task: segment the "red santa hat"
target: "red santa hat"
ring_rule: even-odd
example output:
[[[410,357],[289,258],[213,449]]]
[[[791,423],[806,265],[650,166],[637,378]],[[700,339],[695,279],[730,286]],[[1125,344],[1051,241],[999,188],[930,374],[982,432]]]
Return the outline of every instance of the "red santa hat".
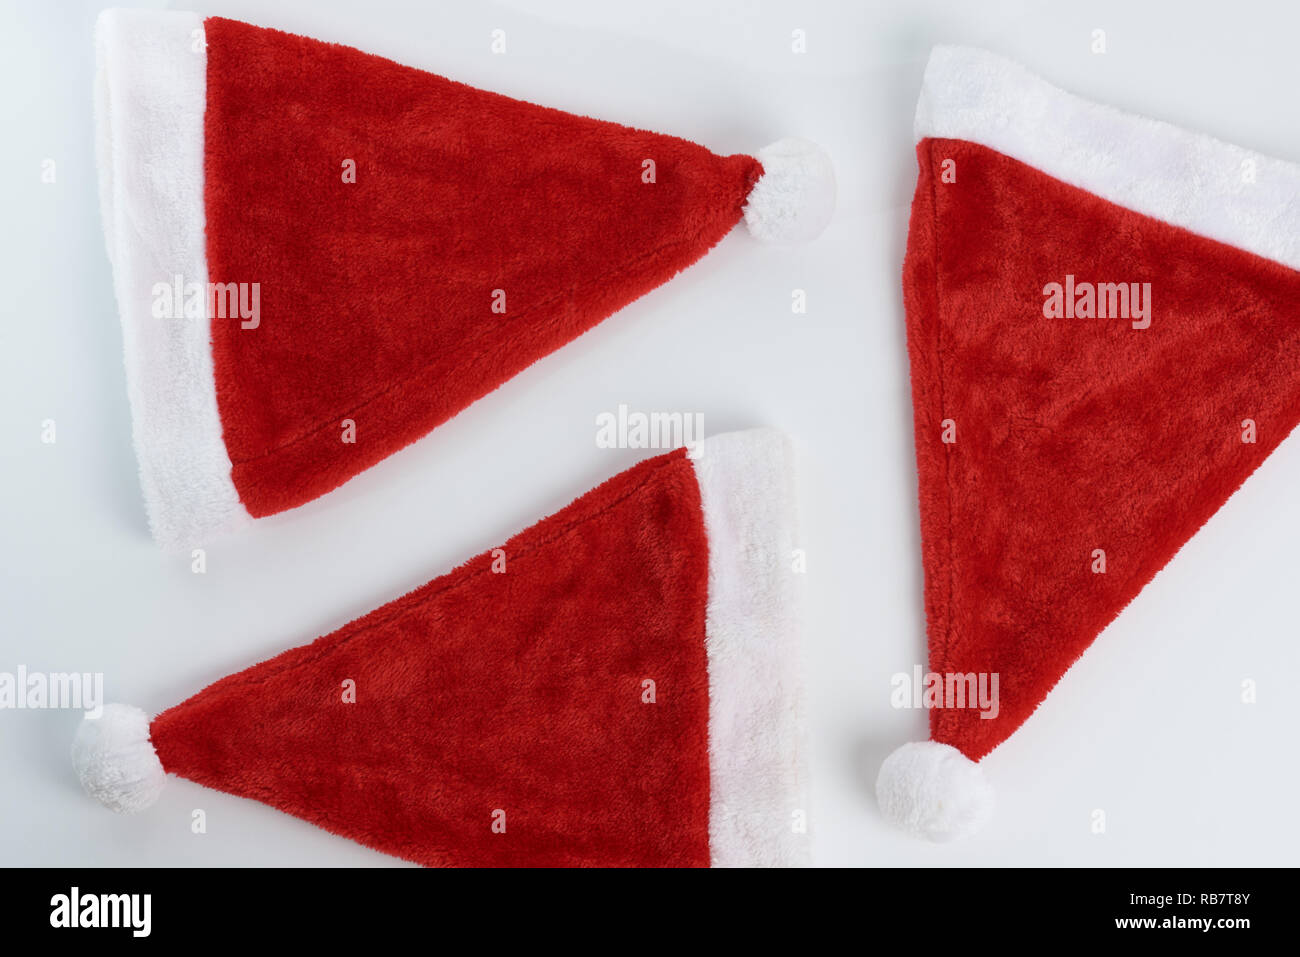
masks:
[[[80,726],[72,752],[85,790],[116,811],[139,811],[157,800],[168,772],[234,795],[249,796],[376,849],[426,865],[785,865],[806,863],[807,844],[797,578],[790,560],[797,541],[790,450],[784,437],[768,429],[721,435],[641,463],[502,545],[324,637],[221,680],[152,720],[140,709],[114,704]]]
[[[834,174],[825,152],[804,140],[784,139],[751,155],[720,156],[690,142],[521,102],[335,44],[192,13],[110,10],[97,22],[97,144],[103,217],[123,329],[136,449],[151,528],[163,545],[184,546],[245,521],[298,506],[336,487],[426,433],[530,365],[699,259],[742,219],[759,240],[786,242],[812,238],[827,224],[834,202]]]
[[[1300,166],[1075,97],[988,52],[943,47],[930,57],[916,118],[919,167],[904,274],[918,472],[930,672],[942,684],[942,705],[931,712],[931,741],[904,746],[883,762],[876,789],[882,812],[903,827],[939,841],[969,833],[989,819],[993,793],[977,762],[1019,728],[1084,650],[1298,423],[1300,411]],[[996,718],[969,706],[970,680],[998,676]],[[965,688],[967,707],[946,692]]]

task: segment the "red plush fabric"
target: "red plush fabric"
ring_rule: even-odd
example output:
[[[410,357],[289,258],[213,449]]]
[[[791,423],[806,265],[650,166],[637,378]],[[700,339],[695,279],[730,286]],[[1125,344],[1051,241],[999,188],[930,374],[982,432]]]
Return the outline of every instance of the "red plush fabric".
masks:
[[[217,398],[236,489],[251,515],[264,516],[316,498],[426,433],[525,368],[697,260],[736,224],[762,165],[750,156],[720,157],[693,143],[516,101],[348,48],[219,18],[204,21],[207,44],[206,181],[207,252],[211,282],[260,282],[260,327],[246,330],[235,320],[213,319],[212,339]],[[344,418],[355,420],[355,444],[342,442]],[[506,314],[491,311],[496,289],[505,291]],[[356,161],[356,183],[342,182],[346,159]],[[656,183],[641,181],[646,158],[656,164]]]
[[[679,451],[649,460],[604,484],[505,544],[506,572],[493,573],[491,552],[324,637],[218,682],[154,719],[151,738],[166,770],[231,794],[257,799],[371,847],[429,866],[708,865],[709,851],[708,679],[704,640],[708,559],[698,487],[690,461]],[[656,682],[656,703],[642,703],[644,679]],[[355,681],[355,704],[343,703],[342,682]],[[506,833],[493,833],[493,813],[505,811]]]
[[[927,139],[919,147],[920,176],[913,206],[904,284],[915,418],[930,668],[937,673],[999,672],[1001,714],[990,721],[971,709],[932,711],[932,737],[978,760],[1019,727],[1084,649],[1295,426],[1300,414],[1300,272],[1124,209],[977,144]],[[1043,287],[1071,273],[1081,282],[1151,282],[1151,327],[1137,331],[1124,319],[1044,319]],[[938,169],[944,158],[956,159],[957,182],[941,183]],[[1244,419],[1257,422],[1258,443],[1242,443]],[[956,444],[941,442],[944,418],[956,422]],[[1105,550],[1106,573],[1092,572],[1094,549]]]

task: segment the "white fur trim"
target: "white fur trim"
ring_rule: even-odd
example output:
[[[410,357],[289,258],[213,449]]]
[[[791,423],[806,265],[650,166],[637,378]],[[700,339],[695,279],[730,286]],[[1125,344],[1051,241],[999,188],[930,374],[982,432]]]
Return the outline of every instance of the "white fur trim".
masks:
[[[825,229],[833,213],[836,197],[836,183],[833,164],[826,151],[814,143],[799,138],[785,138],[760,150],[756,156],[765,170],[751,189],[743,212],[748,230],[759,240],[777,243],[794,243],[813,239]]]
[[[709,567],[706,644],[709,669],[710,843],[713,866],[790,866],[808,863],[808,834],[795,827],[807,814],[805,722],[799,639],[799,581],[791,566],[797,545],[791,448],[782,433],[764,429],[724,434],[704,440],[694,451],[693,460],[699,485],[709,549]]]
[[[208,283],[204,230],[203,179],[206,54],[195,38],[201,38],[202,20],[197,14],[109,9],[100,15],[95,29],[97,61],[95,89],[96,143],[102,215],[124,339],[126,376],[133,420],[133,435],[148,516],[155,539],[167,548],[189,547],[248,518],[235,490],[216,403],[208,319],[156,319],[152,313],[154,285],[182,276],[184,283]]]
[[[986,146],[1117,204],[1300,270],[1300,167],[1216,139],[1080,98],[1050,85],[1012,61],[972,48],[939,46],[930,55],[915,119],[917,141],[928,137],[966,140]],[[1244,181],[1243,166],[1248,160],[1254,163],[1255,182]]]
[[[986,779],[981,767],[950,745],[926,741],[905,744],[890,754],[881,765],[876,787],[877,801],[884,816],[894,824],[911,833],[939,843],[959,839],[979,831],[993,815],[996,794]]]
[[[87,792],[112,810],[123,813],[133,813],[147,808],[157,800],[165,783],[166,774],[150,740],[150,720],[147,714],[138,708],[120,704],[108,704],[98,718],[84,718],[76,733],[72,748],[72,760],[82,785]]]

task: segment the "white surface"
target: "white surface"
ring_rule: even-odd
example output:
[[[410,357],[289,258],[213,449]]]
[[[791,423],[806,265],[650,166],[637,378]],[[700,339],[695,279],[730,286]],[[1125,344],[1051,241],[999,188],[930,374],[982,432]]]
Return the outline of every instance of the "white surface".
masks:
[[[1295,864],[1300,854],[1294,811],[1296,751],[1295,541],[1300,540],[1300,443],[1291,438],[1104,634],[1026,726],[984,762],[999,801],[992,824],[966,843],[932,846],[886,827],[871,794],[881,759],[902,742],[925,736],[925,714],[891,710],[888,678],[923,660],[921,576],[900,270],[915,169],[911,127],[924,62],[933,43],[980,45],[1010,56],[1064,89],[1186,126],[1282,159],[1300,160],[1300,125],[1289,121],[1300,80],[1300,9],[1291,4],[1189,2],[789,4],[661,0],[657,3],[478,3],[441,10],[420,3],[210,2],[208,11],[350,43],[490,89],[698,140],[721,152],[752,150],[788,134],[821,142],[836,159],[840,206],[825,236],[794,250],[762,245],[739,229],[697,266],[519,377],[418,444],[317,503],[210,546],[206,576],[158,550],[148,537],[131,442],[121,346],[95,188],[91,108],[93,4],[9,1],[0,15],[0,76],[3,80],[4,320],[0,325],[0,609],[0,669],[105,671],[108,696],[155,712],[234,670],[334,628],[494,544],[644,455],[596,448],[594,416],[625,401],[634,409],[703,411],[709,432],[771,423],[796,437],[807,574],[813,854],[819,864]],[[396,864],[269,808],[174,780],[149,812],[117,818],[80,791],[68,756],[77,712],[0,710],[0,864]],[[1238,704],[1242,679],[1259,681],[1259,704]],[[808,314],[790,314],[793,288],[808,290]],[[1090,54],[1091,30],[1106,29],[1109,53]],[[491,30],[506,30],[508,54],[489,53]],[[57,160],[58,184],[39,183],[43,159]],[[808,54],[789,53],[794,28],[807,30]],[[57,445],[40,444],[41,422],[57,420]],[[193,809],[207,811],[207,834],[190,833]],[[1091,834],[1090,814],[1105,809],[1107,834]]]

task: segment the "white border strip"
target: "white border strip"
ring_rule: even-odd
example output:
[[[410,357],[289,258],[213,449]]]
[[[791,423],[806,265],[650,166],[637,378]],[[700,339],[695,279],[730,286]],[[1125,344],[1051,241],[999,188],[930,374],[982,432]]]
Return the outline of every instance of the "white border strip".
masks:
[[[709,570],[706,643],[709,669],[710,839],[712,866],[805,866],[809,859],[809,834],[795,831],[795,812],[808,813],[804,703],[799,632],[800,583],[791,566],[797,540],[791,447],[779,431],[761,429],[723,434],[703,441],[693,457],[709,544]]]
[[[204,229],[203,127],[206,92],[206,54],[201,43],[202,17],[191,13],[107,9],[99,17],[95,29],[97,66],[95,85],[96,146],[103,220],[123,333],[127,381],[142,488],[154,538],[166,548],[190,547],[249,518],[233,485],[216,402],[208,319],[159,319],[152,316],[153,287],[182,275],[184,283],[208,283]]]
[[[916,141],[929,137],[966,140],[986,146],[1112,202],[1300,270],[1300,167],[1165,123],[1085,100],[1052,86],[1012,61],[974,48],[938,46],[929,58],[915,120]],[[1254,162],[1254,183],[1242,176],[1246,162]]]

